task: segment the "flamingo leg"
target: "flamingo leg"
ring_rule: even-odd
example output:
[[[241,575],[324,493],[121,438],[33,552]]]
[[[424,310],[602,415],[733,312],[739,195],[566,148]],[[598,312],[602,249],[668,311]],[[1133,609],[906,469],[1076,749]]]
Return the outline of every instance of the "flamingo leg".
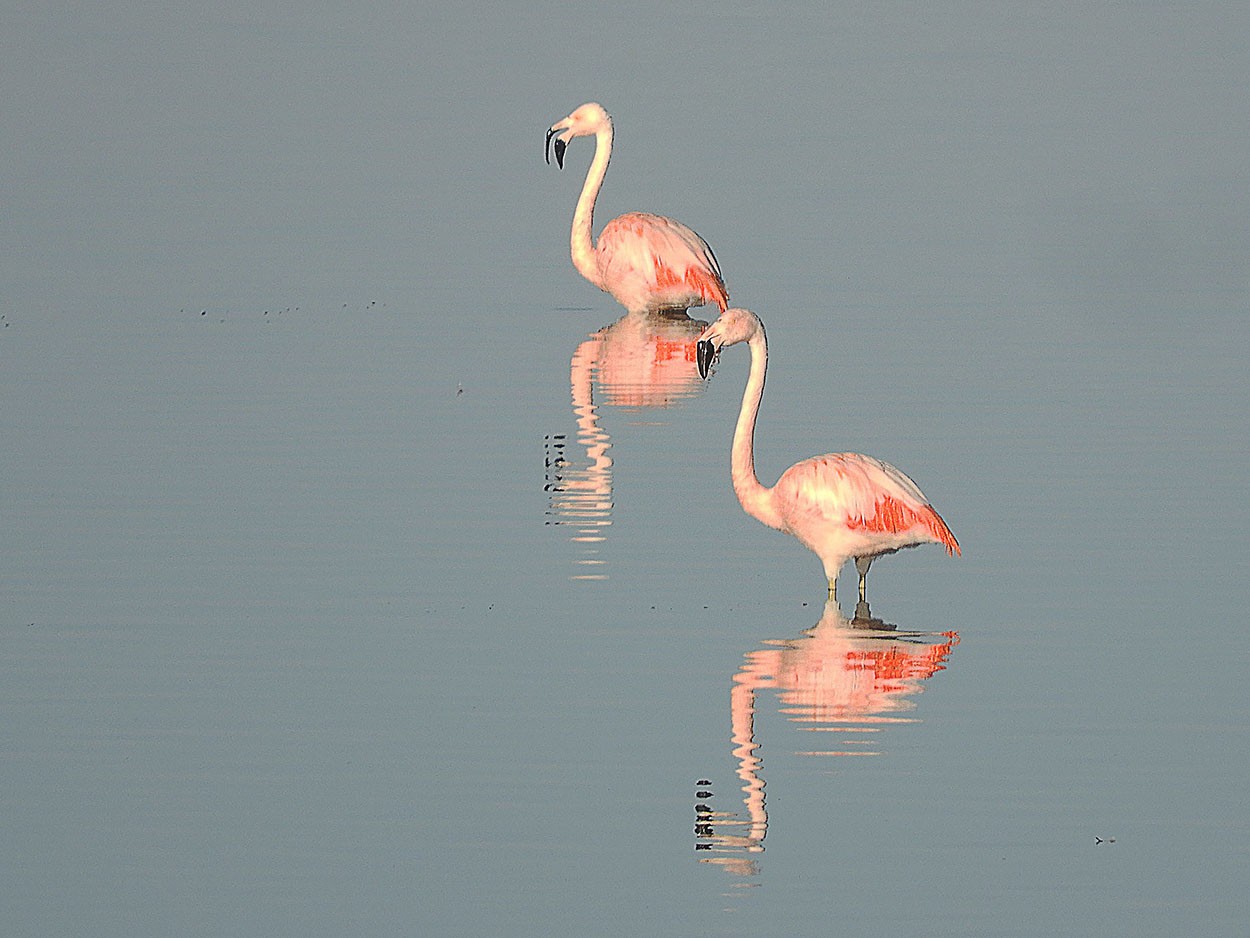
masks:
[[[859,574],[859,602],[866,603],[866,576],[874,557],[856,557],[855,562],[856,568]]]

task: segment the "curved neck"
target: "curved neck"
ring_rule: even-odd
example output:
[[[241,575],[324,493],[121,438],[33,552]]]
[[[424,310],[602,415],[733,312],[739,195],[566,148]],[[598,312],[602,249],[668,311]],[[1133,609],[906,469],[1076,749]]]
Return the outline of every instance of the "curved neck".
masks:
[[[733,439],[731,455],[731,472],[734,490],[744,509],[766,525],[779,528],[780,520],[771,502],[771,490],[761,484],[755,473],[753,454],[753,441],[755,425],[764,387],[768,356],[766,338],[761,324],[758,331],[748,342],[751,355],[751,366]]]
[[[574,214],[570,239],[572,261],[579,273],[592,283],[603,288],[592,238],[593,216],[595,202],[604,178],[611,155],[613,129],[610,119],[596,134],[596,146],[595,155],[589,168]]]

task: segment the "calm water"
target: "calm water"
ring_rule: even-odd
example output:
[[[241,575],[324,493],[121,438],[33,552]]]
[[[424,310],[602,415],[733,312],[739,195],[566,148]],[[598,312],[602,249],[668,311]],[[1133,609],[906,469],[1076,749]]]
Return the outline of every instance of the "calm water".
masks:
[[[1227,4],[1068,6],[645,5],[636,9],[229,6],[184,13],[109,3],[10,13],[3,38],[8,154],[0,319],[0,437],[4,442],[0,623],[0,932],[15,935],[501,935],[1238,934],[1250,918],[1246,605],[1250,207],[1249,15]],[[663,211],[691,224],[715,246],[733,297],[767,322],[772,356],[756,449],[764,481],[812,453],[857,449],[895,462],[914,476],[962,541],[962,559],[928,548],[881,560],[870,575],[871,612],[896,630],[852,635],[825,601],[817,558],[743,514],[728,485],[728,444],[748,366],[745,349],[729,349],[706,385],[689,362],[690,321],[633,322],[571,269],[566,227],[593,146],[575,140],[562,174],[540,157],[545,127],[590,98],[615,113],[618,144],[597,221],[631,208]]]

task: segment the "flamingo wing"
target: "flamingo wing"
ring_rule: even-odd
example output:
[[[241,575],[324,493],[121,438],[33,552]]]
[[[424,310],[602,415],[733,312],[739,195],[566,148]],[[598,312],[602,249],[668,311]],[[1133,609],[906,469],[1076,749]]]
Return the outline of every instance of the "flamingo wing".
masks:
[[[651,213],[631,212],[614,219],[606,225],[596,245],[601,277],[606,290],[619,297],[620,293],[645,298],[644,305],[650,308],[686,308],[714,303],[723,311],[728,307],[728,295],[718,263],[709,245],[693,230],[677,221]]]
[[[776,488],[784,490],[792,511],[804,516],[817,516],[829,523],[867,534],[899,538],[899,546],[927,541],[941,543],[951,555],[960,552],[958,541],[912,479],[889,463],[862,454],[845,453],[825,455],[802,461],[786,471]]]

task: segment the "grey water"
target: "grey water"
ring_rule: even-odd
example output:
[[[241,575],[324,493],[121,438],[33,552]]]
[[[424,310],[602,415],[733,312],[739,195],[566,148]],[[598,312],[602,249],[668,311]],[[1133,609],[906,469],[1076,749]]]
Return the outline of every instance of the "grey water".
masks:
[[[0,931],[7,935],[968,935],[1238,935],[1250,918],[1247,584],[1250,243],[1250,15],[1234,4],[642,4],[630,7],[227,4],[168,10],[112,0],[87,7],[27,6],[6,12],[2,49],[5,209],[0,260]],[[962,558],[928,547],[881,559],[869,575],[870,614],[894,630],[850,630],[854,580],[844,576],[841,609],[828,608],[817,558],[741,512],[729,485],[728,446],[748,366],[745,348],[728,348],[705,384],[687,357],[694,322],[629,320],[570,265],[567,226],[594,144],[573,140],[563,173],[541,159],[546,127],[588,99],[612,111],[618,135],[596,222],[639,208],[680,218],[714,245],[732,296],[768,324],[770,371],[755,444],[764,482],[810,454],[855,450],[890,460],[913,476],[961,540]]]

